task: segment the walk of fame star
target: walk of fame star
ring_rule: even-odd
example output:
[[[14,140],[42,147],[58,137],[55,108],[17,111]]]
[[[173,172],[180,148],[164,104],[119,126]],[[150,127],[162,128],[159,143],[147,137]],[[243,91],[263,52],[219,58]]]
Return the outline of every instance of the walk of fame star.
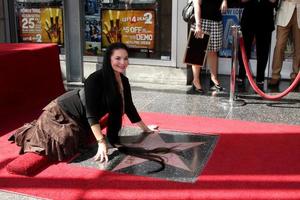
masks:
[[[165,169],[156,173],[149,174],[148,172],[155,170],[159,167],[157,163],[144,159],[120,153],[114,149],[109,149],[109,163],[102,163],[96,162],[91,158],[97,150],[96,146],[94,147],[93,152],[89,151],[81,155],[72,162],[77,163],[82,166],[93,167],[112,171],[122,173],[163,178],[170,180],[184,182],[194,182],[204,167],[215,146],[218,136],[216,135],[205,135],[176,132],[166,131],[161,131],[157,133],[146,135],[131,135],[121,136],[121,140],[128,146],[138,147],[142,147],[146,149],[152,149],[160,147],[173,148],[178,151],[175,153],[160,154],[166,165]],[[134,132],[132,128],[128,128],[126,132]],[[135,131],[139,129],[135,129]]]
[[[160,136],[160,134],[150,134],[140,143],[131,145],[129,146],[142,147],[148,150],[157,148],[162,147],[171,148],[175,147],[175,150],[180,151],[181,151],[195,147],[199,146],[200,145],[205,143],[203,142],[196,142],[182,143],[178,142],[173,143],[173,142],[169,143],[164,141]],[[192,171],[182,159],[181,156],[175,153],[168,153],[163,155],[162,156],[166,164],[179,168],[189,171]],[[132,156],[129,155],[124,158],[122,162],[115,167],[114,167],[112,171],[115,171],[145,162],[149,162],[147,161],[149,160]]]

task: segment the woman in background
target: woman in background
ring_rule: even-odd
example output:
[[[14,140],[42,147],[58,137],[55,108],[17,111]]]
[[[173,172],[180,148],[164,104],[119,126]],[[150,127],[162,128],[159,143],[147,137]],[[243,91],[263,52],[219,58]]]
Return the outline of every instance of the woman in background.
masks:
[[[212,85],[211,90],[223,91],[217,76],[218,72],[218,52],[222,46],[223,30],[222,17],[222,13],[227,10],[227,0],[193,0],[194,5],[195,17],[195,34],[196,38],[200,38],[204,32],[210,34],[210,41],[208,45],[207,53],[207,57],[208,65],[210,66],[211,80]],[[204,93],[200,80],[200,71],[201,66],[197,65],[192,65],[193,77],[192,89],[196,92],[202,94]]]

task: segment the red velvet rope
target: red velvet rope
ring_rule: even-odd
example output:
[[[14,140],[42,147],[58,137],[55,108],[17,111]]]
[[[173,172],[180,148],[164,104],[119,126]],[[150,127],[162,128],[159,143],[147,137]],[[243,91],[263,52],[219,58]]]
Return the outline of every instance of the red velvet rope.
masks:
[[[274,101],[279,100],[285,96],[292,91],[296,87],[300,80],[300,73],[299,73],[291,85],[284,91],[283,92],[276,95],[270,95],[266,94],[261,90],[258,87],[254,81],[252,74],[249,68],[248,60],[245,49],[243,37],[240,37],[240,47],[242,55],[242,57],[246,73],[247,76],[250,83],[250,84],[256,93],[260,95],[263,99],[272,100]]]

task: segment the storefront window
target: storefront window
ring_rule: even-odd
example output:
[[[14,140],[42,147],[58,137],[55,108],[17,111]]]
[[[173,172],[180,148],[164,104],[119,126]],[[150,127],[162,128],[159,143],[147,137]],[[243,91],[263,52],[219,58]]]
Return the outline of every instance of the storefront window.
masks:
[[[17,22],[18,42],[33,43],[56,43],[62,47],[64,43],[63,20],[63,13],[62,0],[17,0],[15,3]]]
[[[171,60],[171,24],[172,0],[166,0],[163,1],[153,0],[85,0],[85,55],[97,56],[102,54],[110,43],[117,42],[124,42],[130,49],[130,56],[137,58],[143,58],[167,60]]]

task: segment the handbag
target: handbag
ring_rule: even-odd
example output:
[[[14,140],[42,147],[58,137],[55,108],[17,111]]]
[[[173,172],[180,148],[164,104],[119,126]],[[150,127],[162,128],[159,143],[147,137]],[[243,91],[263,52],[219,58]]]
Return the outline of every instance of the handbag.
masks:
[[[188,0],[187,4],[185,6],[182,11],[182,16],[184,21],[188,23],[194,22],[195,20],[194,11],[194,7],[193,0]]]
[[[188,39],[187,44],[186,50],[185,51],[183,63],[188,64],[194,65],[198,65],[202,66],[203,65],[206,58],[206,54],[210,38],[210,35],[205,33],[203,33],[203,37],[199,38],[196,38],[194,34],[194,30],[195,29],[191,28]]]

